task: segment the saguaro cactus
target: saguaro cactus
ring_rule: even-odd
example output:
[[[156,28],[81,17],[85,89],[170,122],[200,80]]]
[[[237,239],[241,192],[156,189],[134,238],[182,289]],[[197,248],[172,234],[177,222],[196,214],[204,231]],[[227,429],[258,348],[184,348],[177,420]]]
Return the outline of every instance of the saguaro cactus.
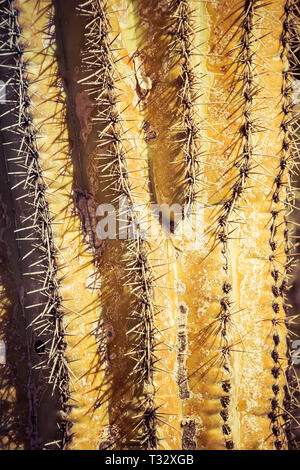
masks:
[[[287,297],[290,275],[297,253],[293,241],[294,181],[297,168],[297,114],[293,107],[293,81],[298,72],[299,10],[296,0],[227,0],[211,1],[187,0],[0,0],[0,79],[6,94],[1,106],[1,259],[0,282],[1,289],[0,338],[7,352],[0,366],[1,413],[0,442],[3,449],[265,449],[285,449],[298,447],[293,433],[299,388],[289,352],[289,322],[294,319]]]

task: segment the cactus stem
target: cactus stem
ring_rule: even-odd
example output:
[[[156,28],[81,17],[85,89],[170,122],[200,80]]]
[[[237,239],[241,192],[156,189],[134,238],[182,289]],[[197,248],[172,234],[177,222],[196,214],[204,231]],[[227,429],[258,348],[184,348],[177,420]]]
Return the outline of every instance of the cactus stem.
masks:
[[[92,85],[90,93],[96,94],[96,101],[102,104],[95,119],[108,124],[98,133],[98,148],[105,148],[104,152],[97,154],[96,159],[103,159],[105,163],[98,165],[102,169],[105,179],[110,183],[104,188],[116,193],[115,202],[125,197],[131,206],[134,206],[135,200],[134,190],[131,181],[143,182],[143,179],[133,175],[127,168],[126,159],[129,152],[123,144],[129,140],[126,136],[127,130],[123,129],[122,111],[118,110],[118,92],[117,83],[120,78],[116,72],[116,64],[120,59],[115,60],[113,43],[117,38],[111,38],[110,14],[106,3],[96,0],[83,3],[79,7],[80,13],[88,18],[86,29],[86,50],[83,56],[86,76],[82,82]],[[141,230],[141,222],[134,213],[128,223],[136,227],[136,240],[127,243],[126,265],[130,267],[125,284],[131,288],[131,293],[134,298],[134,305],[130,316],[133,321],[138,320],[138,326],[134,328],[129,336],[134,337],[134,344],[132,350],[128,353],[136,363],[132,371],[136,385],[141,384],[144,390],[145,400],[141,402],[141,413],[136,417],[137,421],[136,429],[139,429],[141,437],[139,444],[142,448],[153,449],[157,447],[156,429],[158,422],[153,396],[153,391],[147,393],[146,390],[154,389],[153,378],[157,360],[155,350],[157,344],[155,339],[156,333],[154,322],[156,307],[153,301],[153,291],[155,284],[155,280],[149,258],[147,243],[142,237]],[[91,83],[91,77],[95,78],[95,82]]]
[[[281,45],[281,57],[283,64],[282,75],[283,79],[282,90],[282,114],[281,129],[283,136],[278,172],[274,181],[274,188],[272,196],[273,205],[270,244],[272,251],[276,249],[278,235],[276,230],[279,224],[275,225],[279,214],[278,206],[284,204],[284,247],[285,259],[283,275],[273,266],[271,272],[274,282],[272,289],[274,297],[280,296],[282,300],[282,307],[287,314],[289,310],[286,297],[289,287],[289,274],[295,253],[293,253],[292,231],[288,217],[294,208],[294,189],[291,182],[291,178],[294,173],[295,162],[293,149],[297,144],[298,138],[295,134],[295,126],[299,117],[293,108],[292,98],[293,84],[293,74],[299,69],[299,61],[294,53],[295,41],[299,44],[298,34],[300,33],[300,27],[298,18],[297,3],[293,0],[287,0],[284,6],[284,16],[282,24]],[[297,375],[292,365],[289,340],[288,334],[286,355],[287,367],[281,368],[286,382],[283,388],[283,408],[278,404],[274,412],[283,417],[284,422],[278,432],[278,425],[271,428],[275,438],[275,448],[280,449],[282,445],[280,438],[282,434],[291,448],[295,448],[295,440],[291,431],[291,426],[294,418],[291,412],[297,407],[297,399],[294,395],[292,388],[297,383]],[[271,353],[275,364],[276,362],[276,346],[278,334],[273,334],[274,349]],[[278,392],[275,385],[274,400]],[[287,181],[283,181],[284,177]]]

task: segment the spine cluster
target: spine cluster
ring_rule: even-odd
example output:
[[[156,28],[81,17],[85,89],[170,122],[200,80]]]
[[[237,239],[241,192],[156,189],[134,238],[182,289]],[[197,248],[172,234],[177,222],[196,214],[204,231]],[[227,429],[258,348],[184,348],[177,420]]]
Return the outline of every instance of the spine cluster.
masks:
[[[193,19],[193,11],[189,0],[175,0],[174,5],[175,9],[174,18],[174,24],[172,32],[172,42],[171,46],[176,59],[176,66],[179,57],[181,69],[181,84],[179,92],[179,98],[182,109],[181,123],[175,128],[179,129],[180,135],[179,139],[183,147],[184,163],[184,172],[182,184],[183,190],[183,201],[186,213],[190,212],[199,194],[201,179],[201,151],[200,146],[201,132],[198,113],[196,107],[197,100],[201,94],[201,81],[197,73],[197,68],[199,65],[194,64],[193,56],[196,50],[195,38],[196,30]]]
[[[29,355],[29,369],[41,369],[47,372],[49,382],[57,389],[65,407],[69,397],[69,369],[65,354],[65,331],[59,286],[58,270],[55,259],[56,251],[53,240],[51,223],[52,221],[45,195],[46,188],[39,162],[38,131],[33,122],[31,113],[30,82],[23,55],[22,33],[18,21],[18,13],[12,1],[8,1],[3,9],[2,26],[9,39],[1,46],[2,66],[7,72],[6,90],[13,90],[12,94],[8,93],[8,98],[15,97],[8,102],[14,121],[9,128],[1,130],[6,132],[7,140],[4,144],[9,155],[6,162],[10,190],[15,201],[16,240],[21,258],[20,263],[22,267],[22,301],[24,305],[26,326],[31,336],[35,353],[41,358],[36,364],[32,358],[33,350]],[[31,415],[30,419],[33,447],[38,446],[37,403],[32,397]],[[34,383],[33,372],[29,370],[29,382],[33,381],[29,388],[30,393],[38,385]],[[62,429],[62,441],[66,440],[67,429]]]
[[[260,0],[247,0],[240,9],[240,23],[237,28],[239,36],[238,51],[235,55],[233,66],[235,78],[230,86],[229,95],[229,100],[237,103],[237,107],[242,107],[242,124],[235,142],[233,143],[231,151],[238,153],[233,166],[239,170],[229,190],[229,194],[221,203],[221,213],[218,219],[217,232],[217,237],[222,247],[222,253],[224,260],[223,268],[226,275],[230,276],[231,270],[229,244],[236,229],[235,225],[240,222],[240,202],[246,195],[248,180],[253,170],[253,154],[254,150],[253,137],[257,131],[257,124],[253,115],[254,99],[257,93],[256,74],[254,64],[253,46],[256,40],[254,32],[255,24],[255,12],[260,4]],[[234,445],[231,436],[231,430],[227,423],[229,413],[228,408],[230,401],[230,389],[231,361],[230,356],[231,346],[229,336],[230,319],[232,314],[231,310],[232,302],[230,296],[232,286],[230,277],[222,285],[223,296],[220,301],[221,309],[219,315],[221,328],[223,369],[228,378],[224,383],[223,389],[226,394],[221,398],[222,410],[221,415],[224,422],[223,429],[227,449],[232,449]]]
[[[280,270],[280,266],[276,266],[270,271],[275,283],[271,288],[274,296],[273,311],[278,310],[277,298],[281,296],[283,311],[289,316],[289,306],[287,296],[289,288],[290,273],[294,265],[292,235],[293,231],[289,220],[292,215],[295,199],[292,180],[295,173],[295,160],[294,155],[297,150],[297,127],[298,115],[294,108],[294,104],[292,100],[293,86],[293,81],[297,76],[299,69],[299,60],[297,56],[297,49],[299,42],[300,24],[297,3],[293,0],[287,0],[284,6],[284,15],[282,25],[281,46],[282,44],[281,59],[283,63],[282,78],[282,111],[281,132],[283,136],[278,172],[274,181],[274,190],[272,195],[273,205],[270,245],[273,252],[279,244],[280,240],[275,240],[276,232],[276,220],[279,214],[279,204],[283,205],[284,217],[284,249],[285,259],[283,274]],[[272,431],[276,439],[275,444],[277,449],[282,448],[282,440],[286,438],[290,447],[295,449],[295,440],[291,430],[293,419],[293,412],[296,408],[298,398],[294,395],[297,388],[297,377],[292,365],[289,340],[287,335],[287,364],[284,368],[285,372],[285,384],[283,388],[284,396],[282,406],[276,400],[278,386],[274,385],[274,401],[277,405],[276,410],[271,412],[273,420],[276,416],[282,416],[284,423],[282,431],[278,426],[272,426]],[[279,372],[283,370],[280,359],[276,353],[276,348],[279,337],[275,330],[273,337],[274,347],[272,357]],[[279,325],[274,317],[274,328]],[[270,260],[275,259],[271,254]]]
[[[121,113],[118,104],[118,79],[117,66],[113,53],[114,42],[109,19],[109,12],[107,2],[97,1],[87,1],[80,6],[80,13],[88,18],[86,29],[86,50],[83,56],[83,61],[87,78],[83,79],[84,84],[89,86],[90,92],[101,106],[97,108],[96,120],[103,123],[103,131],[99,132],[97,141],[99,165],[106,184],[106,190],[113,194],[113,203],[117,204],[120,199],[127,202],[126,207],[134,207],[134,195],[126,160],[127,154],[124,144],[126,137]],[[142,386],[144,397],[137,415],[137,423],[135,431],[140,437],[137,444],[140,448],[153,449],[157,447],[156,427],[158,418],[154,404],[154,389],[153,376],[157,359],[155,354],[156,340],[156,332],[154,318],[158,310],[154,303],[154,292],[155,280],[149,257],[147,243],[143,236],[143,227],[136,213],[132,212],[128,220],[128,229],[133,230],[134,234],[133,240],[126,242],[128,255],[126,259],[128,276],[126,282],[130,289],[134,300],[132,306],[131,319],[135,325],[131,332],[129,337],[132,344],[131,356],[135,365],[132,371],[132,377],[137,387]],[[119,214],[120,219],[125,215]]]

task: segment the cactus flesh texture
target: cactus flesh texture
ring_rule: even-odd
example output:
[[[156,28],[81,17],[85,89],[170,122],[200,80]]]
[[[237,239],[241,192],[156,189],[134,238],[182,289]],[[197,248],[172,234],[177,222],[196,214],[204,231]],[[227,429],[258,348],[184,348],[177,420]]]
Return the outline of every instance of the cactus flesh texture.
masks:
[[[291,274],[298,256],[293,234],[298,153],[297,140],[298,119],[293,100],[300,36],[300,8],[296,0],[221,0],[215,1],[179,0],[0,0],[1,171],[0,182],[1,270],[0,355],[0,445],[2,449],[135,450],[216,449],[281,450],[296,448],[298,384],[290,353],[290,323],[295,319],[287,298]]]

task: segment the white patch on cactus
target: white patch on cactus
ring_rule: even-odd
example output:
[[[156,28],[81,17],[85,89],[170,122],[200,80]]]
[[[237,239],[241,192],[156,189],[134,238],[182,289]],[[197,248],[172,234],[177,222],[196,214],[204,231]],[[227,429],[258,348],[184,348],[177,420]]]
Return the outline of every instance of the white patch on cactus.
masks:
[[[0,363],[1,365],[5,365],[6,363],[6,345],[4,341],[2,340],[0,340]]]
[[[0,80],[0,104],[4,104],[6,101],[6,85],[4,81]]]
[[[175,294],[176,293],[178,295],[184,295],[184,294],[186,290],[186,286],[182,281],[178,280],[174,283]]]
[[[292,102],[292,103],[294,106],[294,111],[299,111],[300,109],[300,80],[296,80],[296,78],[293,82]]]

